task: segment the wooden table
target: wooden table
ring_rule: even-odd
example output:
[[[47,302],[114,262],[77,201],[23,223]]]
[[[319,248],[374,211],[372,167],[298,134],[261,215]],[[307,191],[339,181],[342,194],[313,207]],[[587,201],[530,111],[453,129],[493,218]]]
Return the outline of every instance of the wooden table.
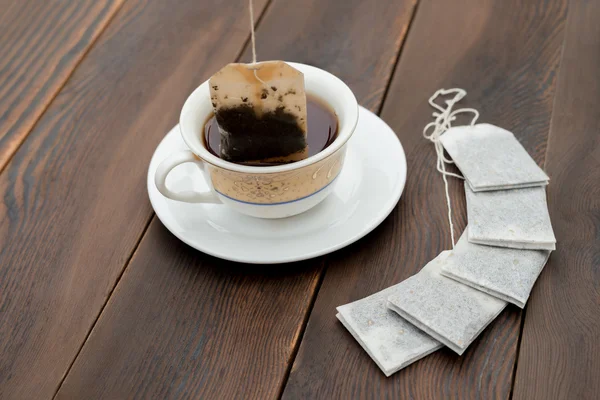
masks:
[[[183,100],[197,86],[227,62],[249,60],[248,12],[244,0],[0,0],[0,399],[329,398],[440,398],[591,399],[600,397],[600,11],[600,0],[255,0],[258,59],[282,59],[315,65],[339,76],[353,89],[360,103],[380,115],[397,132],[407,153],[409,172],[405,193],[393,213],[369,236],[334,254],[300,263],[267,267],[236,264],[209,257],[182,244],[154,217],[144,184],[150,156],[166,132],[176,123]],[[482,120],[511,130],[551,178],[547,196],[558,245],[537,283],[525,311],[510,305],[461,358],[444,348],[387,379],[335,318],[335,307],[373,293],[410,276],[450,244],[441,177],[434,169],[434,149],[420,134],[432,115],[426,99],[441,87],[463,87],[469,92],[464,105],[479,108]],[[461,182],[451,181],[451,194],[459,230],[466,226],[465,203]]]

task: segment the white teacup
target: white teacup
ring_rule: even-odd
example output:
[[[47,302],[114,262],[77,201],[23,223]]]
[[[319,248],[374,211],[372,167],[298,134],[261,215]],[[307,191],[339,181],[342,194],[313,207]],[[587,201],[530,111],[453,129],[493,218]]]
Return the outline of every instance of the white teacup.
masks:
[[[200,86],[188,97],[183,107],[180,118],[180,128],[183,139],[190,149],[172,154],[160,164],[155,173],[155,183],[161,194],[170,199],[190,203],[221,203],[237,211],[251,216],[263,218],[283,218],[304,212],[318,204],[330,194],[344,163],[347,142],[355,130],[358,120],[358,104],[350,88],[334,75],[315,67],[297,63],[288,63],[304,74],[306,93],[327,103],[334,111],[338,120],[338,134],[334,142],[322,151],[304,160],[284,165],[263,167],[241,165],[225,161],[208,151],[203,139],[205,123],[213,110],[210,98],[208,80]],[[190,162],[197,164],[203,172],[210,190],[202,193],[193,191],[173,192],[166,185],[167,174],[178,165]]]

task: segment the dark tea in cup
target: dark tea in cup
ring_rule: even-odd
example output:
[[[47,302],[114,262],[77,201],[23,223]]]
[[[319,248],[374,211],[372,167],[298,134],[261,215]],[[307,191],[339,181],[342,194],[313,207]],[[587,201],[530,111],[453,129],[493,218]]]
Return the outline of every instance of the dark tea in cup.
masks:
[[[335,139],[337,135],[338,125],[338,121],[334,112],[327,104],[311,95],[307,95],[307,132],[306,141],[308,145],[308,158],[317,154],[329,146]],[[222,158],[220,149],[221,137],[216,118],[213,113],[204,124],[204,133],[203,138],[206,148],[215,156]],[[274,162],[270,163],[264,163],[239,162],[244,165],[267,166],[280,165],[283,163]]]
[[[168,199],[190,203],[222,203],[227,207],[249,216],[268,219],[290,217],[311,209],[332,193],[344,166],[349,141],[358,125],[358,104],[350,88],[334,75],[315,67],[296,63],[287,63],[302,74],[304,106],[300,109],[308,114],[299,116],[296,120],[308,122],[304,130],[310,150],[302,151],[303,159],[289,160],[283,152],[278,155],[283,164],[263,167],[266,158],[258,160],[259,164],[247,165],[221,157],[222,136],[221,126],[211,119],[215,112],[226,106],[240,106],[225,102],[226,86],[219,86],[219,92],[224,94],[217,99],[223,107],[215,107],[211,98],[210,81],[206,81],[189,96],[181,110],[180,127],[182,138],[188,149],[174,152],[157,167],[154,179],[157,189]],[[169,173],[178,166],[187,163],[195,164],[201,169],[203,178],[208,187],[205,191],[190,190],[178,192],[171,191],[166,184]],[[256,114],[258,120],[270,111],[268,95]],[[293,111],[298,102],[291,103],[292,94],[283,99],[287,111]],[[292,84],[285,86],[278,80],[277,92],[287,93]],[[267,131],[280,138],[286,132],[273,129]],[[235,133],[244,136],[245,130],[241,129]],[[347,179],[359,179],[350,173]]]

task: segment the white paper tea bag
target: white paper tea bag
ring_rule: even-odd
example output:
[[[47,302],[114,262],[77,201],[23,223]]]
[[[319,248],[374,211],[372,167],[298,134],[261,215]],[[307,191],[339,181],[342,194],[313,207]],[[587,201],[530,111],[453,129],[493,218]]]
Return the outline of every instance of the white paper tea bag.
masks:
[[[547,185],[549,178],[531,157],[511,132],[490,124],[479,124],[475,125],[452,127],[439,137],[444,148],[449,154],[474,192],[504,189],[540,186]]]
[[[545,187],[541,187],[473,193],[469,185],[465,183],[468,223],[468,240],[473,243],[512,248],[523,249],[554,250],[556,241],[553,231],[547,207]]]
[[[453,256],[451,260],[444,265],[441,272],[444,276],[448,277],[523,308],[537,279],[549,257],[551,251],[541,250],[521,250],[474,244],[469,242],[465,230],[452,252]]]
[[[338,307],[336,316],[340,321],[387,376],[392,374],[442,347],[442,344],[415,327],[395,313],[386,307],[387,298],[396,286],[392,286],[370,296],[354,302]]]
[[[209,79],[211,100],[221,135],[220,155],[225,160],[238,163],[263,164],[278,164],[302,160],[308,156],[307,137],[307,109],[303,74],[283,61],[268,61],[251,64],[228,64]]]
[[[445,264],[452,262],[452,251],[445,251],[425,266],[420,272],[397,285],[392,293],[388,298],[388,307],[411,323],[447,346],[460,355],[505,307],[508,303],[441,275],[441,271]]]

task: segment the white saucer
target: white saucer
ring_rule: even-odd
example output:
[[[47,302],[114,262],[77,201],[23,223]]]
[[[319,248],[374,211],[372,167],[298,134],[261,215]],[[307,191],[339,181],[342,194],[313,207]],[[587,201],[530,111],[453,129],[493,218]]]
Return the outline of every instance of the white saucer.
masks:
[[[168,133],[156,149],[150,164],[147,183],[151,203],[159,219],[174,235],[187,244],[203,252],[220,258],[238,262],[268,264],[298,261],[323,255],[349,245],[369,233],[385,219],[396,205],[404,188],[407,170],[405,154],[401,144],[389,126],[373,113],[361,107],[356,131],[349,142],[345,164],[332,193],[321,203],[303,214],[288,218],[275,220],[259,219],[240,214],[222,205],[214,204],[188,204],[167,199],[160,194],[154,185],[154,173],[159,163],[173,152],[186,149],[177,126]],[[195,189],[201,192],[208,189],[196,165],[186,164],[175,168],[169,176],[166,184],[175,191]]]

